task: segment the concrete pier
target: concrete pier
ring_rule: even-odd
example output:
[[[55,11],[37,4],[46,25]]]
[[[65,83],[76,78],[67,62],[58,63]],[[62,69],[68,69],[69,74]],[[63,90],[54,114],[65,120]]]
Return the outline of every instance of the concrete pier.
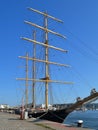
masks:
[[[12,114],[1,112],[0,113],[0,130],[92,130],[90,129],[83,128],[69,127],[65,125],[63,125],[59,123],[52,122],[43,120],[39,120],[31,119],[32,118],[25,120],[20,120],[20,116],[18,115]]]

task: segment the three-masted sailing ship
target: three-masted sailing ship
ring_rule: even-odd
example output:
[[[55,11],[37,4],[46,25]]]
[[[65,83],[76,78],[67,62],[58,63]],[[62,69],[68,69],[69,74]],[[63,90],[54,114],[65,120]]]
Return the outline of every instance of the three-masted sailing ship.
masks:
[[[56,35],[62,38],[66,38],[66,37],[60,34],[49,29],[48,28],[48,20],[51,19],[56,21],[62,23],[62,20],[60,20],[52,16],[51,16],[45,12],[41,12],[32,8],[28,8],[29,10],[37,13],[44,16],[44,22],[43,20],[44,26],[41,26],[32,22],[28,21],[25,21],[26,24],[33,26],[36,28],[40,29],[44,31],[44,37],[45,35],[44,42],[40,42],[36,40],[35,32],[34,34],[34,38],[32,39],[26,37],[22,37],[22,41],[23,40],[30,42],[34,44],[33,55],[33,57],[29,57],[27,52],[26,56],[20,56],[20,58],[22,58],[26,60],[26,77],[24,78],[18,78],[18,80],[22,80],[25,81],[26,85],[26,89],[25,91],[26,97],[25,106],[27,109],[28,103],[28,82],[31,81],[33,82],[32,89],[33,97],[32,106],[34,109],[34,110],[29,112],[28,115],[33,117],[36,118],[44,119],[52,121],[61,123],[62,122],[63,122],[67,115],[78,107],[98,97],[98,93],[97,92],[83,99],[78,101],[70,106],[65,107],[67,108],[52,109],[50,110],[48,106],[48,93],[49,83],[64,84],[72,84],[72,82],[59,81],[53,80],[50,78],[49,71],[49,65],[51,64],[59,66],[68,67],[68,65],[59,63],[53,62],[49,60],[49,49],[55,49],[56,51],[60,51],[65,53],[68,51],[61,48],[59,48],[49,44],[48,38],[48,34],[50,33],[54,35]],[[35,94],[36,82],[43,82],[45,85],[45,109],[43,110],[36,110],[35,105]],[[35,73],[37,68],[36,67],[36,62],[40,63],[44,63],[45,65],[45,73],[43,72],[41,73],[44,73],[44,78],[40,77],[42,78],[37,79]],[[39,45],[44,47],[45,49],[44,55],[45,53],[45,58],[43,59],[38,59],[36,56],[36,51],[39,51],[37,50],[36,49],[36,45]],[[33,62],[33,73],[32,78],[29,78],[28,71],[28,60],[34,61]]]

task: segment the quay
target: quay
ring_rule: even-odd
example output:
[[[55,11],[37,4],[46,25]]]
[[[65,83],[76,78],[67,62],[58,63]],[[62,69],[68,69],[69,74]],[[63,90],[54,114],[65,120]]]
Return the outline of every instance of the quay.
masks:
[[[42,120],[35,120],[31,118],[26,120],[20,120],[20,116],[19,115],[11,114],[3,112],[0,112],[0,130],[92,130],[88,128],[89,129],[85,128],[73,127],[68,126],[58,123],[48,121]]]

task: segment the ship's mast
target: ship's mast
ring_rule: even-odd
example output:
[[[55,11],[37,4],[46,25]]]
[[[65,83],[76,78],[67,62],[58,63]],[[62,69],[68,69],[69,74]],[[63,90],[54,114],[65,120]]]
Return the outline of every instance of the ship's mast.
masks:
[[[35,81],[31,81],[33,82],[32,87],[32,105],[34,109],[35,107]],[[32,71],[33,69],[32,74],[32,78],[35,79],[36,77],[36,62],[37,61],[33,60],[33,64],[32,69],[33,67]],[[33,57],[35,60],[36,56],[36,43],[34,43],[33,48]],[[35,32],[34,30],[33,35],[34,40],[36,40],[36,30]]]
[[[35,26],[41,29],[43,28],[43,29],[45,33],[45,43],[43,44],[47,45],[45,47],[45,79],[44,77],[45,81],[45,102],[46,106],[45,104],[46,109],[48,109],[48,87],[49,73],[49,65],[48,61],[49,63],[48,56],[48,30],[49,32],[48,27],[48,17],[49,17],[57,21],[62,22],[62,21],[55,18],[49,15],[45,12],[46,13],[43,13],[37,10],[35,10],[31,8],[28,8],[31,10],[40,14],[44,15],[44,28],[40,26],[33,24],[33,26]],[[53,32],[53,33],[57,35],[61,36],[63,36],[55,32]],[[33,97],[34,95],[34,86],[33,88]],[[29,24],[31,23],[27,22],[25,22]],[[51,30],[49,31],[52,32]],[[33,78],[34,80],[34,77]],[[34,97],[33,98],[34,100]]]
[[[46,109],[48,109],[48,81],[47,80],[49,80],[49,70],[48,57],[48,46],[46,46],[45,49],[45,59],[46,63],[45,68],[45,75],[46,81],[45,86],[45,95],[46,105]],[[48,34],[47,30],[48,24],[48,18],[46,13],[45,19],[43,20],[45,20],[45,24],[44,28],[46,29],[45,34],[45,44],[48,45]]]
[[[34,61],[33,64],[35,66],[35,62],[41,62],[45,63],[45,77],[40,79],[36,79],[35,75],[34,74],[32,79],[28,78],[24,79],[26,78],[16,78],[19,80],[24,80],[33,81],[33,87],[32,85],[33,95],[33,104],[35,108],[35,90],[33,89],[35,89],[34,85],[35,87],[35,82],[44,82],[45,84],[45,96],[46,102],[45,100],[46,108],[47,110],[48,108],[48,84],[52,82],[55,83],[68,84],[72,84],[72,82],[58,81],[54,80],[50,80],[49,75],[49,64],[52,64],[65,67],[69,67],[69,65],[63,64],[58,63],[49,61],[48,56],[49,58],[48,54],[49,56],[48,52],[49,48],[50,48],[63,52],[67,53],[66,52],[68,51],[60,48],[54,47],[56,46],[49,45],[48,40],[48,33],[52,33],[52,34],[56,35],[65,39],[66,37],[60,34],[49,29],[48,28],[48,19],[50,18],[58,22],[61,22],[62,24],[62,21],[54,17],[49,15],[45,12],[41,12],[32,8],[27,8],[31,11],[35,12],[44,16],[44,27],[38,25],[34,23],[27,21],[25,21],[25,23],[40,29],[44,31],[45,33],[45,39],[44,43],[37,41],[36,42],[35,35],[34,33],[34,40],[30,39],[31,38],[22,37],[22,39],[35,44],[34,47],[35,49],[35,45],[38,44],[45,47],[45,60],[39,59],[36,58],[36,49],[32,51],[34,51],[33,58],[28,57],[28,54],[25,58],[25,56],[20,56],[20,58],[22,58]],[[35,73],[35,67],[33,69],[33,73]]]
[[[25,87],[26,85],[25,92],[25,97],[26,95],[25,100],[25,108],[27,108],[28,102],[28,53],[26,53],[26,83]]]

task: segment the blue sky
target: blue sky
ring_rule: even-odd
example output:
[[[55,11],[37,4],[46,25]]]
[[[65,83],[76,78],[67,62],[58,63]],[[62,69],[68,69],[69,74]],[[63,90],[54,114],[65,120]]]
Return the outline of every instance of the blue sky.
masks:
[[[71,86],[71,89],[67,88],[70,92],[70,94],[73,90],[75,94],[74,93],[71,97],[72,102],[75,98],[75,96],[79,96],[84,97],[88,95],[89,95],[90,89],[94,87],[98,90],[98,38],[98,0],[46,0],[48,1],[42,0],[44,1],[38,0],[12,0],[8,1],[6,0],[2,0],[0,6],[0,62],[0,103],[6,103],[11,105],[15,105],[20,103],[20,100],[22,92],[21,92],[23,88],[20,87],[18,81],[16,81],[16,77],[20,77],[20,67],[22,62],[18,58],[19,55],[24,55],[25,53],[28,45],[24,44],[24,42],[19,38],[22,36],[27,36],[29,31],[31,34],[31,29],[26,25],[24,24],[24,20],[31,20],[37,22],[35,23],[40,22],[40,18],[38,15],[38,18],[34,12],[34,14],[27,10],[27,7],[31,7],[41,11],[46,11],[51,15],[63,20],[65,22],[62,24],[56,24],[51,22],[52,28],[56,31],[61,33],[64,35],[66,35],[67,39],[62,41],[60,39],[60,43],[58,43],[59,48],[61,46],[65,49],[69,49],[69,52],[65,57],[64,61],[72,66],[71,71],[71,75],[67,79],[70,81],[74,81],[74,86]],[[69,95],[68,91],[65,96]],[[55,43],[55,45],[58,41],[58,39]],[[69,72],[65,72],[69,75]],[[39,20],[35,19],[39,18]]]

